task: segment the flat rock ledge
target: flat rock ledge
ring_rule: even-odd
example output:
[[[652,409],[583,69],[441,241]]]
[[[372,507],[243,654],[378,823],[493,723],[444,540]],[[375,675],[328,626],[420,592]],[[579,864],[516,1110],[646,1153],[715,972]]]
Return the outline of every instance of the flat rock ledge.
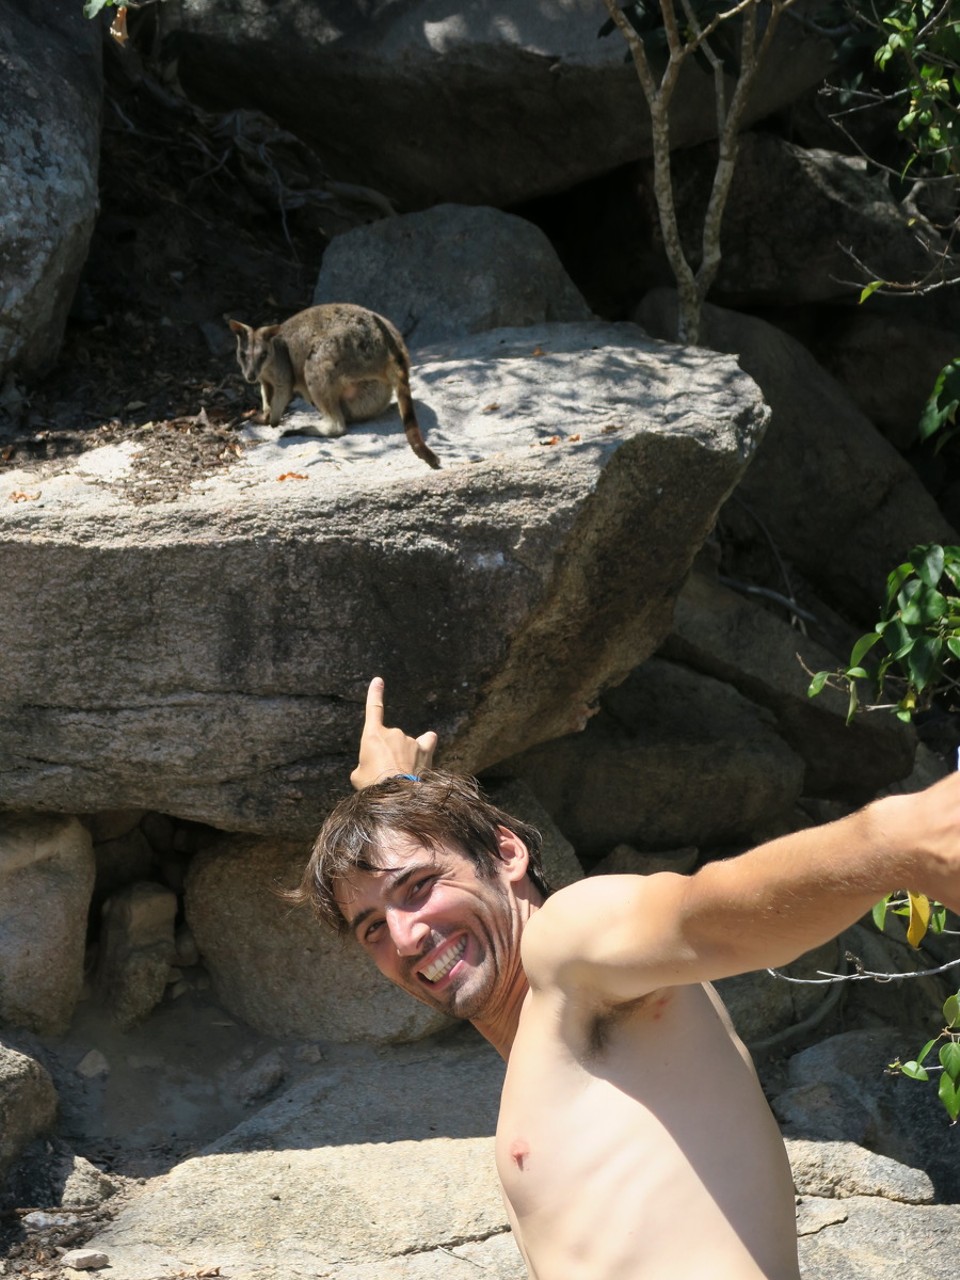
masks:
[[[118,449],[86,453],[57,474],[13,473],[7,482],[27,499],[0,502],[0,543],[4,559],[0,645],[17,660],[0,696],[0,793],[7,808],[77,812],[138,807],[239,830],[308,839],[346,782],[370,674],[387,676],[394,722],[415,725],[427,714],[447,747],[442,764],[475,771],[526,747],[582,727],[601,687],[622,679],[665,638],[678,589],[722,502],[739,480],[766,426],[768,412],[758,388],[731,357],[656,342],[634,325],[590,322],[495,330],[459,340],[414,368],[413,389],[422,428],[444,469],[432,472],[408,449],[396,410],[333,441],[254,429],[258,438],[226,473],[202,481],[176,501],[136,506],[124,492],[124,475],[136,456]],[[317,419],[306,409],[283,422],[287,431]]]
[[[322,1067],[217,1141],[136,1192],[84,1247],[107,1255],[110,1280],[148,1280],[219,1273],[234,1280],[472,1280],[525,1280],[525,1269],[509,1230],[496,1180],[493,1141],[504,1066],[492,1049],[465,1029],[448,1039],[396,1047],[348,1065]],[[901,1202],[898,1184],[923,1175],[850,1144],[788,1142],[798,1188],[797,1227],[803,1280],[953,1280],[960,1206]],[[820,1146],[827,1181],[836,1181],[829,1168],[847,1169],[847,1181],[876,1184],[871,1193],[822,1195],[809,1191],[812,1152]]]

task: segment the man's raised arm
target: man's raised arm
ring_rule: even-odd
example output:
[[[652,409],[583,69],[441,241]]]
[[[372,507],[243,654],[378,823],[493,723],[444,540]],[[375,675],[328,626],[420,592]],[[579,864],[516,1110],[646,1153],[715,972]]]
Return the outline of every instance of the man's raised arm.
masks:
[[[960,774],[952,774],[921,793],[884,798],[837,822],[783,836],[735,858],[707,864],[690,877],[665,873],[648,876],[596,877],[576,884],[552,896],[530,924],[524,938],[524,963],[532,982],[585,988],[614,1001],[634,999],[658,987],[711,980],[742,972],[781,965],[833,937],[858,920],[880,897],[897,888],[926,893],[956,911],[960,910]]]
[[[401,729],[384,727],[384,707],[385,683],[379,675],[371,680],[366,696],[364,725],[360,742],[358,763],[350,776],[351,785],[358,791],[387,777],[402,774],[416,775],[419,771],[430,767],[437,742],[436,732],[428,731],[415,738],[408,735]]]

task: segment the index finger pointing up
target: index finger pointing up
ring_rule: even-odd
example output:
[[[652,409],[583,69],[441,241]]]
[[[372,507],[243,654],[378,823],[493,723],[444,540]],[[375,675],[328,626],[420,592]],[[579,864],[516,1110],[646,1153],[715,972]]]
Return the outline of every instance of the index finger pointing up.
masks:
[[[365,727],[382,727],[384,711],[384,694],[385,688],[383,679],[376,675],[371,681],[367,691],[365,707]]]

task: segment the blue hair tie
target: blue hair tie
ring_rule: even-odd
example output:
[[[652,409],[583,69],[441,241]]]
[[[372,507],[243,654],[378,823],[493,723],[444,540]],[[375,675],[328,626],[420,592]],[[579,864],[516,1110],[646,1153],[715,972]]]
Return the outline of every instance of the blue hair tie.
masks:
[[[405,773],[401,773],[394,776],[401,778],[414,782],[418,782],[421,780],[419,776],[411,774]]]

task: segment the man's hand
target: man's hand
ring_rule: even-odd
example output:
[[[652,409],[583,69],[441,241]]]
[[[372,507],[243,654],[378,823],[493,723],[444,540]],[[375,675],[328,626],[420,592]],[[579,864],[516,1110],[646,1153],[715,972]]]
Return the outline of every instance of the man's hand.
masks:
[[[374,677],[369,686],[366,700],[364,725],[360,743],[358,764],[350,776],[351,785],[358,791],[390,776],[404,773],[415,774],[431,766],[438,739],[435,732],[429,731],[416,738],[407,735],[400,728],[384,728],[384,680],[380,677]]]

